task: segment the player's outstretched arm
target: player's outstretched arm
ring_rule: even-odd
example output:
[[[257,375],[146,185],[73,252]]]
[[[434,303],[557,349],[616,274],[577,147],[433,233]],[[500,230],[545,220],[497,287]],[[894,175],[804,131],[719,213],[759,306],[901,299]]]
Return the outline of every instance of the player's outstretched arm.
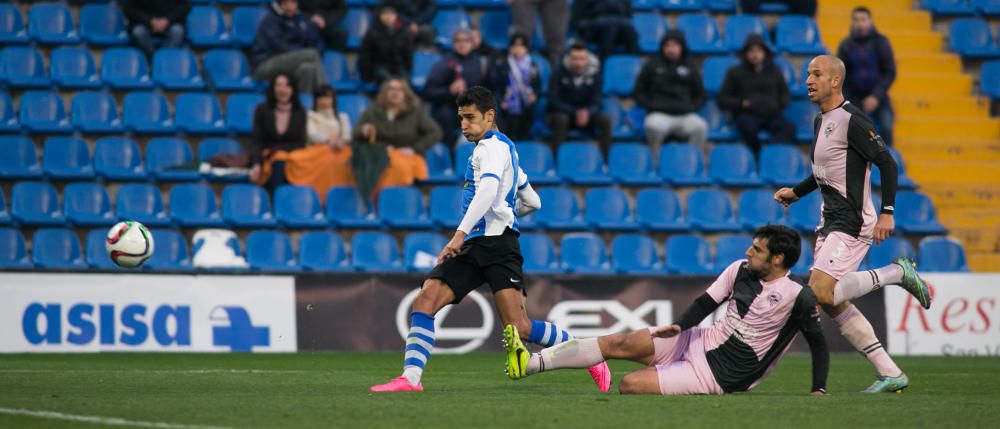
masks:
[[[796,316],[799,320],[799,328],[807,342],[811,352],[812,362],[812,380],[811,395],[816,396],[822,396],[826,394],[826,385],[829,368],[829,352],[820,322],[820,315],[815,296],[807,286],[800,293],[795,305]]]
[[[533,189],[530,183],[525,182],[517,191],[516,212],[517,216],[520,217],[526,216],[540,209],[541,205],[541,201],[539,196]]]
[[[697,325],[706,317],[714,312],[720,305],[708,292],[704,293],[695,300],[674,324],[668,326],[658,327],[653,333],[654,336],[668,338],[678,334],[682,331]]]

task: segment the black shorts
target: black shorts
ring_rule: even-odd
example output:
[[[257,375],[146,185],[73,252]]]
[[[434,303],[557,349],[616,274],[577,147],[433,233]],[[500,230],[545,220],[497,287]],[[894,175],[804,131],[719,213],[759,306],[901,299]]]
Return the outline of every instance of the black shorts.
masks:
[[[512,288],[524,291],[522,266],[523,262],[517,233],[508,228],[500,236],[481,236],[468,239],[463,245],[456,256],[447,259],[432,270],[427,278],[441,280],[456,294],[453,304],[457,304],[470,292],[487,282],[494,293],[504,289]]]

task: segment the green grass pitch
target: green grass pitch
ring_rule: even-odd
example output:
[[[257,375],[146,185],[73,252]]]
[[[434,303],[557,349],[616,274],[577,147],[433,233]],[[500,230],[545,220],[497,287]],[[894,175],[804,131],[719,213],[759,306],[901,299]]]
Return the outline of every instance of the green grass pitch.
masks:
[[[585,370],[567,370],[538,375],[516,382],[505,379],[501,353],[433,357],[424,378],[425,393],[371,395],[367,388],[399,374],[402,353],[306,353],[281,355],[225,354],[118,354],[84,355],[0,355],[0,410],[22,409],[150,422],[166,427],[214,426],[240,428],[306,427],[465,428],[477,427],[518,428],[742,428],[863,428],[882,427],[975,428],[1000,427],[1000,357],[898,358],[898,362],[909,374],[912,385],[905,393],[868,396],[855,393],[873,381],[874,373],[868,362],[858,355],[834,355],[827,398],[809,397],[809,356],[793,354],[785,358],[771,376],[752,393],[711,397],[635,397],[598,393]],[[101,427],[93,423],[12,414],[0,411],[0,428],[67,427]],[[625,372],[639,366],[613,362],[615,386]]]

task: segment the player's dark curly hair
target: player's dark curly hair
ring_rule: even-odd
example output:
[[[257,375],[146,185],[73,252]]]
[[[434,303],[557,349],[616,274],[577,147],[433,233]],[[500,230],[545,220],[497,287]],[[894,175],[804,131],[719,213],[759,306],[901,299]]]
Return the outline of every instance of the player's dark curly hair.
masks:
[[[456,101],[457,107],[463,107],[471,105],[475,105],[478,111],[483,114],[490,110],[496,111],[497,107],[495,98],[490,90],[481,86],[474,86],[461,93]]]
[[[781,225],[767,225],[757,229],[754,233],[754,238],[758,238],[767,240],[767,247],[769,252],[772,256],[779,254],[785,255],[783,263],[784,268],[789,269],[795,265],[799,259],[801,251],[801,241],[800,236],[797,231],[788,227]]]

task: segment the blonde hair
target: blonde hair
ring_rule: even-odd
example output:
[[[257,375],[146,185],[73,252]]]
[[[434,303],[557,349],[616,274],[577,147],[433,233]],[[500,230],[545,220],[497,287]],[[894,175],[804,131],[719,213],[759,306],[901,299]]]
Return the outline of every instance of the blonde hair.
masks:
[[[376,98],[376,102],[379,108],[386,109],[388,105],[388,87],[391,82],[399,82],[404,93],[404,105],[402,109],[404,111],[411,111],[416,110],[419,106],[421,102],[406,80],[399,78],[391,78],[384,81],[380,87]]]

